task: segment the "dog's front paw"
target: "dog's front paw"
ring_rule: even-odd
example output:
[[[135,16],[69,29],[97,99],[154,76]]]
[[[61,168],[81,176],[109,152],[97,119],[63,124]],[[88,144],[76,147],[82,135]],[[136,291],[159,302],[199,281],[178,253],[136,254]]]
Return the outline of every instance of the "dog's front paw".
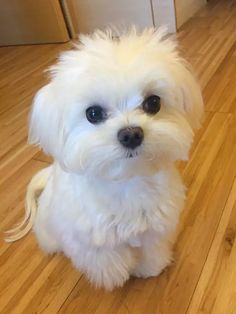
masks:
[[[103,288],[106,290],[111,291],[115,288],[123,286],[125,282],[129,279],[129,273],[127,269],[122,265],[108,264],[110,265],[104,265],[101,267],[99,267],[93,271],[88,271],[87,276],[91,282],[93,284],[98,288]]]
[[[90,282],[99,288],[104,288],[110,291],[117,287],[121,287],[129,278],[131,270],[134,269],[137,264],[137,259],[133,249],[128,246],[119,246],[121,247],[111,249],[105,248],[87,248],[83,253],[81,250],[79,255],[72,256],[72,261],[76,267],[84,272],[88,278]]]
[[[34,229],[40,248],[44,251],[45,254],[52,254],[57,253],[61,251],[59,243],[56,239],[55,237],[54,237],[48,232],[44,229],[37,226]]]
[[[158,268],[148,268],[145,264],[141,264],[132,272],[132,276],[140,278],[144,278],[155,277],[159,275],[165,268],[166,267]]]
[[[144,257],[137,266],[132,272],[132,275],[136,277],[142,278],[155,277],[159,275],[169,266],[173,263],[172,251],[167,251],[166,254],[160,255],[156,254],[156,256],[150,256],[152,255],[146,256]]]

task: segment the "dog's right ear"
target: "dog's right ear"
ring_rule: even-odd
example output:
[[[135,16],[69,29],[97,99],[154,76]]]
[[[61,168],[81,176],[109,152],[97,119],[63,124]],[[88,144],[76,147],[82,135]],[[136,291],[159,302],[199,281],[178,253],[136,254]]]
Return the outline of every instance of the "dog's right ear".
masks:
[[[44,151],[46,153],[55,157],[57,155],[60,144],[60,135],[62,131],[62,125],[60,128],[59,110],[57,102],[57,97],[51,82],[38,91],[34,99],[32,111],[30,117],[29,136],[28,140],[30,144],[39,145]]]

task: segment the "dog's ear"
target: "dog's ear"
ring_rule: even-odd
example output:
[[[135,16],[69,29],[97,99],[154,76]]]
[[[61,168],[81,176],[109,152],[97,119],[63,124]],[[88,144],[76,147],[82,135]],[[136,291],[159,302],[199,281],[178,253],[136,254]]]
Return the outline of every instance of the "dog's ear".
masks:
[[[51,83],[41,88],[37,93],[35,97],[33,102],[33,106],[30,117],[29,136],[28,140],[30,144],[39,145],[46,153],[55,157],[58,151],[60,144],[60,134],[62,131],[62,127],[60,124],[59,110],[57,102],[57,98]]]
[[[181,68],[178,74],[178,82],[184,110],[187,116],[189,123],[194,131],[200,128],[203,116],[203,111],[204,111],[202,94],[200,86],[197,80],[194,75],[192,70],[189,65],[184,62],[181,64]]]

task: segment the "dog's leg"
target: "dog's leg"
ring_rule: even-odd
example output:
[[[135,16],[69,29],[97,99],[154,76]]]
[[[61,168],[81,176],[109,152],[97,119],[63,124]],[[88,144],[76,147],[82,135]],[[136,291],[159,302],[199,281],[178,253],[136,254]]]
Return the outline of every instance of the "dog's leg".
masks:
[[[48,215],[47,217],[48,208],[46,207],[41,207],[43,208],[39,208],[35,222],[33,227],[33,231],[35,232],[40,248],[47,254],[52,254],[58,252],[62,251],[61,250],[60,246],[52,230],[48,225]]]
[[[111,291],[116,287],[122,286],[129,278],[131,270],[135,268],[137,261],[135,253],[135,249],[133,249],[127,245],[123,245],[113,248],[100,247],[98,248],[92,248],[84,247],[84,249],[81,248],[79,254],[72,257],[72,261],[78,269],[83,271],[87,276],[90,281],[97,287],[101,287]]]
[[[36,225],[33,229],[36,235],[40,248],[47,254],[53,254],[61,251],[59,244],[50,232],[49,230],[42,225]]]
[[[135,269],[132,273],[133,276],[145,278],[154,276],[158,276],[168,265],[170,265],[173,260],[172,255],[172,241],[169,241],[165,238],[161,240],[155,238],[152,233],[152,237],[150,236],[145,237],[142,242],[142,248],[141,246],[140,251],[141,258],[139,263]]]

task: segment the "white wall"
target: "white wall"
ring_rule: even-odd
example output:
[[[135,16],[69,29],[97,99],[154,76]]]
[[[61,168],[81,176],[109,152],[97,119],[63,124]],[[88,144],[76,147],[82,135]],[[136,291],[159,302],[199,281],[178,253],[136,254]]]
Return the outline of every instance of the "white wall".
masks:
[[[67,17],[67,21],[70,27],[72,35],[75,39],[77,33],[84,33],[91,32],[97,28],[103,28],[112,25],[120,27],[134,25],[141,29],[146,28],[144,27],[167,25],[169,32],[174,33],[176,29],[175,13],[174,0],[62,0],[62,4]]]
[[[120,27],[124,26],[135,25],[141,29],[145,27],[166,25],[170,33],[176,32],[176,26],[177,24],[177,29],[201,8],[206,2],[206,0],[61,0],[62,3],[67,14],[67,19],[69,23],[73,37],[77,34],[90,32],[97,28],[103,28],[112,25]]]
[[[175,33],[176,31],[176,22],[175,9],[175,5],[174,0],[151,0],[153,11],[154,19],[154,23],[156,27],[164,25],[167,26],[169,33]]]
[[[192,16],[205,4],[206,4],[206,0],[175,0],[176,18],[177,25],[177,29],[182,25]]]
[[[102,28],[112,26],[120,27],[121,28],[124,26],[136,25],[141,28],[153,26],[153,20],[152,13],[151,4],[150,0],[89,0],[64,0],[63,2],[67,7],[67,12],[70,16],[69,17],[73,26],[75,33],[84,33],[91,32],[97,28]]]

